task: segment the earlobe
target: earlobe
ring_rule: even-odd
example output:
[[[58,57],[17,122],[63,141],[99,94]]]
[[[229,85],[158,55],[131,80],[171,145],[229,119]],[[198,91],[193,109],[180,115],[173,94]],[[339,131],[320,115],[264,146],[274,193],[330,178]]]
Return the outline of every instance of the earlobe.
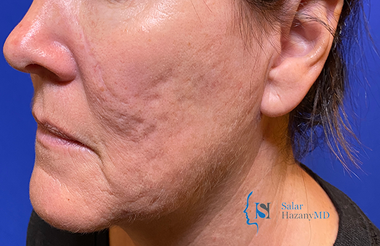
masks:
[[[287,23],[282,24],[281,30],[281,34],[278,41],[280,49],[275,58],[269,73],[261,104],[261,112],[268,117],[278,117],[286,114],[292,111],[303,99],[313,84],[317,79],[322,70],[331,48],[333,40],[333,35],[331,30],[335,30],[343,4],[343,0],[326,0],[314,1],[299,1],[297,13],[293,15],[295,17]]]

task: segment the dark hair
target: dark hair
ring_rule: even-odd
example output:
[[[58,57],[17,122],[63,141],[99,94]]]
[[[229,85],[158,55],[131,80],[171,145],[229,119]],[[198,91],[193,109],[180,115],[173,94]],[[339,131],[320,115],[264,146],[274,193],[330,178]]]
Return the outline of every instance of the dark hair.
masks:
[[[326,27],[334,37],[332,47],[326,62],[320,75],[302,101],[289,115],[289,123],[288,128],[290,140],[296,160],[300,160],[307,153],[313,150],[323,139],[337,159],[347,168],[347,160],[358,166],[356,156],[356,152],[351,146],[350,139],[356,138],[351,128],[343,107],[343,99],[346,94],[349,80],[348,65],[350,58],[352,45],[358,42],[356,40],[360,32],[358,25],[359,21],[364,14],[362,0],[344,0],[344,4],[336,30],[332,30],[329,26],[316,18],[312,16],[307,16],[300,14],[299,18],[303,18],[309,21],[317,21]],[[272,21],[276,21],[280,22],[283,17],[286,10],[282,9],[286,6],[285,0],[244,0],[243,7],[248,7],[256,13],[259,13],[259,17],[253,20],[265,28],[265,23],[274,23]]]

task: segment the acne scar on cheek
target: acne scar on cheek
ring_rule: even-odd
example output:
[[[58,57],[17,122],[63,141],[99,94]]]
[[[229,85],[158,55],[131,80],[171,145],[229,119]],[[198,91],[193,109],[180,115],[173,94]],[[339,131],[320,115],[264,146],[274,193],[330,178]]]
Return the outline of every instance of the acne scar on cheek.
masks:
[[[94,59],[94,60],[96,63],[96,65],[94,67],[94,81],[98,86],[99,90],[103,92],[105,91],[105,87],[106,87],[103,77],[102,70],[98,62]]]
[[[94,54],[93,53],[92,48],[83,30],[84,29],[81,29],[81,33],[80,35],[82,39],[84,55],[84,57],[87,57],[87,61],[92,67],[92,76],[87,78],[85,78],[90,80],[91,84],[96,85],[99,91],[103,92],[106,91],[106,87],[107,87],[104,81],[103,76],[102,70],[100,64],[96,59]]]

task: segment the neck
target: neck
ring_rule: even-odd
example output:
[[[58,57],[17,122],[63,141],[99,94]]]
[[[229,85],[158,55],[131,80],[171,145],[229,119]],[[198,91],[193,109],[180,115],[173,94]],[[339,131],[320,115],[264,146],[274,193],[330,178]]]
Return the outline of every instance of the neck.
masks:
[[[236,174],[208,193],[205,197],[190,208],[162,217],[158,220],[146,222],[135,222],[133,226],[121,226],[132,238],[136,246],[161,245],[274,245],[332,245],[336,238],[338,225],[338,216],[329,198],[317,183],[300,168],[293,158],[291,148],[280,144],[273,137],[264,137],[256,155]],[[289,219],[289,214],[311,214],[317,211],[328,211],[329,219],[323,220]],[[256,215],[256,203],[264,218]],[[269,209],[261,207],[260,204],[269,205]],[[240,180],[239,184],[229,180]],[[273,131],[268,131],[275,135]]]

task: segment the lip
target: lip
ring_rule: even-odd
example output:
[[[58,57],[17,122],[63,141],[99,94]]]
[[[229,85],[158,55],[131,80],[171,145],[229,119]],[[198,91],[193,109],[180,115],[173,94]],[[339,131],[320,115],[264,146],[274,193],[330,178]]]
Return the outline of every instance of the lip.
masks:
[[[36,135],[36,140],[43,144],[44,145],[51,146],[72,147],[90,150],[90,148],[86,145],[79,141],[77,139],[58,127],[48,122],[41,122],[37,120],[37,126],[38,124]]]

